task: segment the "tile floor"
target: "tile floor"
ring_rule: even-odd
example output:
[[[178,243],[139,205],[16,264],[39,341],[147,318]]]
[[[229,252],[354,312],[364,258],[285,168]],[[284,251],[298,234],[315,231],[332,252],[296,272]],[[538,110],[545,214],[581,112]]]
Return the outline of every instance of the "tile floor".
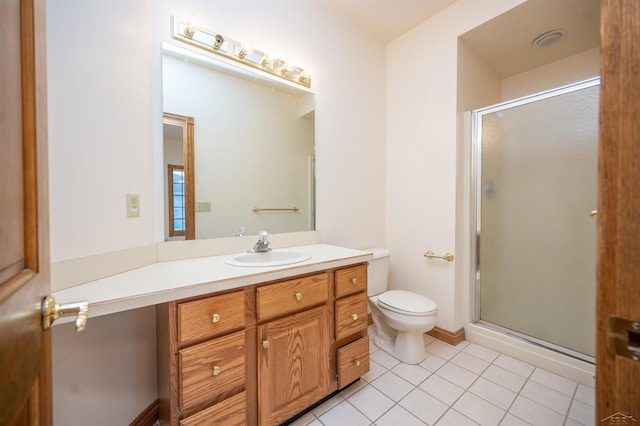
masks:
[[[551,426],[556,425],[574,426],[595,424],[595,396],[594,389],[533,366],[482,346],[465,341],[454,347],[425,335],[425,342],[429,357],[419,365],[403,364],[371,343],[370,371],[362,379],[292,423],[295,426],[356,426],[360,425],[393,426],[425,426],[506,425],[510,426],[529,425]]]

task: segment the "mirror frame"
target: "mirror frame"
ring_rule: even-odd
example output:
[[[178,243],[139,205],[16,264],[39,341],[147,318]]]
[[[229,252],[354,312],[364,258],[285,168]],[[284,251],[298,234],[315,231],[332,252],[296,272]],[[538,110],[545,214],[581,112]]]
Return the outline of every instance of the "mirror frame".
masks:
[[[185,202],[185,240],[191,240],[195,239],[195,184],[194,159],[194,117],[185,116],[166,112],[163,112],[163,124],[167,124],[177,126],[182,128],[183,164],[184,168]]]

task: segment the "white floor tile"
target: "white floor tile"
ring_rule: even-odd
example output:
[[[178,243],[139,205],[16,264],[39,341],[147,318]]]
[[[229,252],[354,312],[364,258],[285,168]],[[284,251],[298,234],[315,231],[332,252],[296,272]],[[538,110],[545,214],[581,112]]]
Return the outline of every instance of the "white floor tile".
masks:
[[[346,399],[350,396],[354,394],[354,393],[367,386],[369,384],[364,380],[359,380],[348,387],[342,390],[339,395]]]
[[[531,424],[524,421],[509,413],[507,413],[507,414],[500,424],[500,426],[530,426]]]
[[[399,405],[395,405],[392,409],[385,413],[383,416],[376,420],[375,425],[378,426],[425,426],[426,424],[403,408]]]
[[[368,372],[362,376],[363,377],[361,378],[370,383],[378,377],[385,373],[388,370],[376,362],[372,360],[370,360],[370,368]]]
[[[484,360],[471,355],[463,351],[453,357],[450,362],[451,362],[476,374],[480,374],[488,367],[490,363]]]
[[[504,416],[506,411],[501,409],[481,398],[469,392],[467,392],[461,396],[453,406],[454,409],[474,421],[485,426],[498,425]]]
[[[469,389],[470,392],[503,409],[506,410],[511,406],[517,395],[516,393],[510,390],[480,376]]]
[[[526,378],[530,376],[533,371],[535,367],[529,364],[503,354],[502,354],[492,363],[495,365]]]
[[[435,355],[446,360],[449,360],[459,352],[457,349],[452,346],[438,340],[434,340],[434,341],[426,346],[427,352]]]
[[[451,363],[447,363],[436,372],[436,374],[445,379],[465,389],[466,389],[477,379],[478,375],[471,372]]]
[[[595,419],[595,410],[594,406],[590,405],[578,400],[574,399],[571,405],[569,413],[569,418],[577,421],[585,425],[596,424]]]
[[[595,406],[595,389],[578,383],[578,387],[575,394],[575,398],[580,401],[592,406]]]
[[[566,421],[564,426],[590,426],[590,424],[584,424],[574,420],[570,418],[569,417]]]
[[[483,372],[482,377],[483,377],[496,383],[514,392],[519,392],[522,387],[526,381],[526,378],[523,377],[499,367],[491,365]]]
[[[427,352],[427,357],[424,361],[419,364],[422,367],[432,372],[435,372],[447,362],[445,359],[441,358],[436,355]]]
[[[568,412],[569,407],[571,403],[571,398],[555,390],[533,381],[528,381],[524,386],[520,394],[532,400],[565,416]]]
[[[391,370],[396,374],[415,386],[419,385],[421,383],[428,377],[432,374],[432,373],[419,365],[413,365],[401,363],[395,367]]]
[[[437,375],[432,375],[419,386],[419,388],[440,400],[444,403],[450,406],[464,393],[464,389],[448,381]]]
[[[339,394],[326,401],[311,411],[317,417],[321,416],[321,415],[330,410],[330,409],[344,401],[344,399],[342,395]]]
[[[386,352],[382,350],[378,350],[370,355],[370,358],[375,361],[379,364],[387,369],[391,369],[400,363],[396,358]]]
[[[342,426],[346,425],[355,426],[367,426],[371,424],[369,419],[355,408],[347,401],[343,401],[319,418],[323,425],[328,426]]]
[[[436,426],[475,426],[479,424],[471,420],[453,409],[449,409],[442,417],[437,423]]]
[[[590,426],[595,424],[595,390],[591,388],[479,345],[465,341],[455,347],[426,336],[427,358],[418,365],[405,364],[375,346],[370,347],[370,370],[362,379],[294,422],[291,426],[415,426],[458,426],[491,425],[512,426],[541,425]]]
[[[560,426],[563,424],[565,417],[552,410],[541,405],[522,396],[518,396],[509,411],[514,415],[523,420],[535,426]]]
[[[419,389],[416,389],[399,402],[401,406],[427,424],[432,425],[436,423],[436,422],[448,408],[448,406]]]
[[[371,384],[394,401],[398,401],[407,395],[415,386],[401,378],[392,372],[387,372],[373,381]]]
[[[539,368],[537,367],[529,379],[542,384],[543,384],[564,394],[573,397],[575,391],[577,386],[576,382]]]
[[[466,346],[463,350],[465,352],[476,357],[488,362],[492,362],[501,354],[496,351],[474,343],[470,343],[470,344]]]
[[[372,421],[373,421],[379,417],[392,407],[395,403],[376,388],[372,386],[368,386],[348,398],[348,401],[355,407]]]

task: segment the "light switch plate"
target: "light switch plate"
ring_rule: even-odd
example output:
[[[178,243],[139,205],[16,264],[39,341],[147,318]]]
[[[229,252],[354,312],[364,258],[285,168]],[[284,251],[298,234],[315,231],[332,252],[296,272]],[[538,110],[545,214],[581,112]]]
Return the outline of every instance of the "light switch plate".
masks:
[[[211,202],[196,202],[196,212],[211,212]]]

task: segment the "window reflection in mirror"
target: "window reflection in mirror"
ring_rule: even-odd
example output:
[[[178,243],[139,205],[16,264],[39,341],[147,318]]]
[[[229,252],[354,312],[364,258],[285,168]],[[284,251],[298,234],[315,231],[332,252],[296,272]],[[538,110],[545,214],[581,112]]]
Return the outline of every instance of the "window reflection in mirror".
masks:
[[[271,233],[307,231],[315,228],[314,117],[315,101],[312,93],[269,79],[259,78],[256,73],[225,64],[214,58],[163,43],[163,108],[166,113],[193,118],[194,183],[195,189],[194,201],[187,200],[187,230],[189,226],[188,209],[194,210],[195,238],[210,238],[234,236],[239,228],[243,228],[248,236],[266,228]],[[171,136],[165,125],[165,171],[169,164],[181,164],[170,156],[180,152],[179,136]],[[166,235],[169,240],[169,227],[166,219]],[[255,206],[259,209],[275,209],[254,211]]]

